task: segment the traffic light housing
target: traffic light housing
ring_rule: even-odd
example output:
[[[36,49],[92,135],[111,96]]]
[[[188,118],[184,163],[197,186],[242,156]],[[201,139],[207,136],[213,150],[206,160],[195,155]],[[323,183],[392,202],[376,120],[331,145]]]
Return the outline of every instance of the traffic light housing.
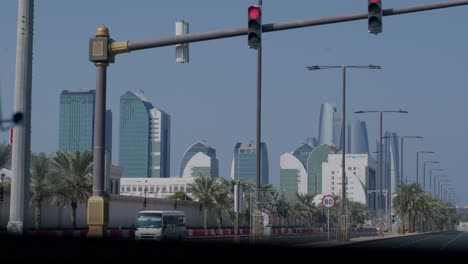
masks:
[[[382,32],[382,1],[380,0],[368,0],[368,29],[369,33],[377,34]]]
[[[261,19],[262,15],[261,7],[257,5],[253,5],[248,8],[248,44],[249,48],[256,49],[260,48],[261,46],[262,23]]]

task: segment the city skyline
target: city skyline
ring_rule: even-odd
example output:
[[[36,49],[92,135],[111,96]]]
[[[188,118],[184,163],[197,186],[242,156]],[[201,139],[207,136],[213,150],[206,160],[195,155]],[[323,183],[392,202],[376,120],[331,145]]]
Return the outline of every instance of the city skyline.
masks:
[[[466,16],[467,6],[384,17],[383,33],[377,35],[369,34],[364,20],[275,32],[263,34],[263,63],[262,140],[268,144],[271,182],[278,187],[279,180],[279,158],[281,154],[298,146],[308,137],[315,135],[319,121],[316,111],[322,102],[341,102],[341,74],[337,71],[324,71],[317,75],[306,70],[307,65],[377,64],[383,67],[378,71],[348,71],[347,76],[347,121],[359,118],[351,112],[364,108],[409,110],[407,116],[385,116],[384,129],[396,132],[400,135],[423,135],[423,140],[405,142],[405,167],[404,176],[413,182],[416,172],[416,152],[422,150],[434,151],[432,158],[440,162],[437,167],[443,168],[451,181],[461,204],[468,204],[468,195],[463,192],[468,183],[463,167],[467,155],[463,151],[468,144],[463,138],[468,129],[464,110],[460,108],[468,94],[465,88],[467,67],[464,63],[466,55],[467,36],[457,33],[468,20]],[[167,47],[121,55],[108,69],[107,108],[114,113],[113,131],[118,131],[119,109],[119,96],[128,90],[142,89],[154,104],[170,113],[173,119],[172,130],[171,160],[178,161],[185,149],[199,139],[207,139],[217,150],[221,177],[229,178],[230,163],[224,162],[232,158],[232,147],[236,142],[255,138],[255,87],[256,67],[255,52],[247,47],[246,35],[233,38],[194,43],[190,43],[190,63],[175,64],[175,47]],[[234,2],[229,3],[206,0],[181,4],[144,1],[135,6],[126,1],[99,2],[86,0],[77,2],[43,1],[35,3],[34,49],[32,89],[32,128],[31,151],[50,153],[58,148],[58,105],[50,100],[50,94],[57,94],[66,87],[72,89],[91,89],[95,87],[95,66],[88,61],[88,42],[100,24],[108,26],[111,37],[116,40],[141,40],[175,35],[173,23],[182,19],[190,23],[190,32],[194,33],[246,26],[247,3]],[[297,0],[293,6],[284,2],[263,3],[264,24],[296,20],[367,12],[365,4],[352,1],[313,1]],[[0,10],[0,32],[4,38],[0,46],[0,75],[1,105],[4,118],[13,112],[17,8],[17,1],[4,1]],[[358,116],[367,124],[369,143],[378,139],[379,124],[377,116]],[[440,2],[436,0],[395,1],[385,2],[385,9]],[[113,134],[113,152],[118,152],[118,134]],[[180,163],[173,162],[171,172],[178,172]],[[1,135],[2,140],[8,141],[9,134],[6,130]]]

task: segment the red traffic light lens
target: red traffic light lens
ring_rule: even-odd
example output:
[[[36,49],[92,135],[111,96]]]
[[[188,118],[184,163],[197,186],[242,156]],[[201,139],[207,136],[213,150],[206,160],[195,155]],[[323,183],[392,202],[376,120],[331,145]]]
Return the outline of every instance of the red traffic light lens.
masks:
[[[258,7],[254,6],[250,6],[248,10],[249,17],[252,19],[256,19],[260,17],[260,11]]]
[[[374,3],[378,3],[380,1],[378,0],[372,0],[369,2]]]

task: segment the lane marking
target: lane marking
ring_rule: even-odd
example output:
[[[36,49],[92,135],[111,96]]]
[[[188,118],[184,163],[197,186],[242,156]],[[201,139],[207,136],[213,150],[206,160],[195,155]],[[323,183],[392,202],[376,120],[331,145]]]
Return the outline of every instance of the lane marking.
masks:
[[[466,233],[463,232],[457,236],[449,241],[443,246],[438,250],[441,250],[445,249],[446,245],[447,246],[454,241],[460,237],[464,234]]]

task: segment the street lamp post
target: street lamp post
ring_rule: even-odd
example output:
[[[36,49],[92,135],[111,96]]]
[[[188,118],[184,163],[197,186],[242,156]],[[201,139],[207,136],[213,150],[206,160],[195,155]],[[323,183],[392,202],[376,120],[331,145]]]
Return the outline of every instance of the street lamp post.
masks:
[[[422,187],[423,191],[426,191],[425,186],[425,173],[426,169],[425,168],[426,163],[441,163],[437,161],[423,161],[423,185]]]
[[[444,185],[448,185],[448,183],[449,182],[451,181],[447,179],[443,179],[439,181],[439,189],[438,194],[439,192],[439,198],[442,200],[444,200],[444,196],[442,192],[443,191],[442,188]],[[444,182],[448,182],[447,183],[446,183]]]
[[[382,187],[383,181],[383,160],[382,162],[383,156],[383,146],[382,142],[383,136],[382,137],[383,129],[383,113],[407,113],[409,112],[399,109],[401,110],[365,110],[355,111],[356,114],[369,113],[379,113],[380,115],[380,126],[379,159],[380,187],[379,200],[379,204],[378,202],[379,208],[379,236],[383,236],[383,220],[381,215],[382,207],[382,196],[383,196],[382,192],[383,186]],[[390,189],[390,186],[388,186],[387,189]]]
[[[430,170],[430,181],[429,186],[430,184],[429,189],[431,194],[434,195],[432,182],[432,171],[444,171],[444,169],[432,168]]]
[[[3,202],[4,196],[4,189],[3,184],[5,177],[5,173],[1,173],[0,178],[1,182],[0,187],[0,202]]]
[[[403,185],[403,178],[404,172],[403,168],[404,158],[403,159],[404,151],[403,152],[404,144],[404,139],[407,138],[412,138],[421,139],[424,137],[420,136],[401,136],[401,153],[400,157],[401,161],[401,171],[400,175],[401,179],[401,185]],[[405,183],[408,184],[408,178],[406,175]]]
[[[416,168],[416,184],[419,185],[419,175],[418,177],[419,173],[419,153],[426,153],[433,154],[436,152],[430,151],[417,151]]]
[[[144,187],[144,193],[143,208],[147,209],[146,208],[147,204],[147,191],[148,191],[147,187]]]
[[[346,145],[346,141],[345,139],[346,135],[345,130],[346,132],[346,69],[349,68],[374,69],[381,69],[381,67],[376,65],[368,64],[370,65],[358,65],[324,66],[308,66],[307,69],[311,71],[313,70],[330,69],[342,69],[342,118],[341,135],[342,157],[342,192],[341,196],[342,198],[341,209],[340,224],[341,230],[338,240],[344,241],[348,241],[349,239],[347,224],[346,207],[346,173],[345,169]]]
[[[448,176],[446,175],[434,175],[434,196],[435,196],[439,195],[438,190],[438,184],[437,177],[445,178]]]
[[[401,153],[400,157],[401,161],[400,163],[401,168],[400,177],[400,201],[401,229],[400,229],[402,234],[405,234],[404,212],[403,203],[404,192],[403,191],[403,182],[404,172],[403,167],[404,159],[403,157],[404,153],[403,149],[404,145],[404,139],[407,138],[415,138],[420,139],[424,137],[420,136],[401,136]],[[408,183],[408,179],[406,176],[406,184]]]

